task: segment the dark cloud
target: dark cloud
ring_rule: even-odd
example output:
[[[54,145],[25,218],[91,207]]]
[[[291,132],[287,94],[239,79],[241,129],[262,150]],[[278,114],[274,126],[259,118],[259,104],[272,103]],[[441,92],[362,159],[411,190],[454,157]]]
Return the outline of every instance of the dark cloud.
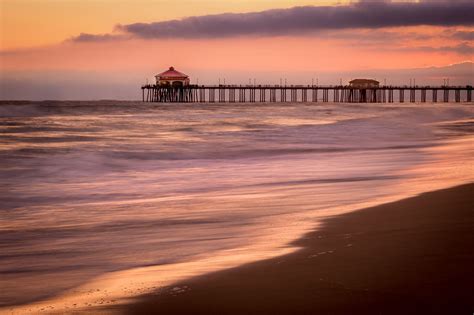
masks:
[[[463,3],[468,2],[470,1],[464,0],[421,0],[418,2],[431,3]]]
[[[468,43],[463,43],[455,46],[449,47],[444,48],[447,49],[449,51],[451,51],[459,53],[459,54],[472,55],[474,54],[474,46],[473,46]]]
[[[341,30],[329,31],[319,34],[314,34],[319,38],[330,39],[343,40],[347,43],[355,43],[362,44],[365,46],[375,46],[380,49],[380,44],[387,45],[387,48],[393,46],[394,41],[399,45],[405,42],[421,41],[421,42],[435,38],[440,38],[439,34],[434,35],[432,34],[424,34],[420,32],[406,31],[401,32],[395,29],[348,29],[346,30]],[[444,38],[452,37],[452,32],[443,34]]]
[[[233,14],[229,13],[223,14],[192,17],[176,20],[151,23],[137,23],[125,25],[120,25],[116,28],[135,37],[148,39],[165,38],[214,38],[251,35],[261,36],[290,35],[314,32],[321,30],[333,30],[353,28],[377,28],[425,25],[442,26],[469,26],[474,25],[474,1],[425,1],[418,3],[373,1],[365,1],[349,5],[316,7],[312,6],[284,9],[277,9],[254,13]]]
[[[453,52],[462,55],[473,55],[474,53],[474,46],[473,46],[466,42],[460,44],[452,46],[446,46],[436,47],[426,46],[409,48],[409,50],[423,51],[428,52]]]
[[[77,36],[70,39],[70,41],[79,42],[98,42],[111,41],[119,39],[123,39],[126,37],[122,35],[102,34],[95,34],[81,33],[81,34]]]
[[[471,41],[473,41],[474,39],[474,31],[457,31],[453,33],[452,32],[451,36],[456,39]]]

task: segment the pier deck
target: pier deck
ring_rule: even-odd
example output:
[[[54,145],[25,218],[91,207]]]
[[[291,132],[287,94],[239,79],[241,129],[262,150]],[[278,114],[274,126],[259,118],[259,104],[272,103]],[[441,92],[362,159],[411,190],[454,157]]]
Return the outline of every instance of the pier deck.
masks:
[[[472,102],[473,86],[384,86],[369,88],[359,88],[348,86],[331,86],[297,85],[286,86],[274,85],[192,85],[181,87],[166,87],[155,85],[145,85],[141,87],[143,102],[161,102],[172,103],[176,102],[191,103],[211,103],[215,102],[222,103],[287,102],[329,102],[352,103],[361,103],[426,102]]]

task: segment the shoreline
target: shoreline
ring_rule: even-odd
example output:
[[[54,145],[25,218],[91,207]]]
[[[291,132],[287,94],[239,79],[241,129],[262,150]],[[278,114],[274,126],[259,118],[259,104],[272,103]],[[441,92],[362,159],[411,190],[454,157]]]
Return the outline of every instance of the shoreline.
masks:
[[[418,196],[323,219],[320,228],[309,233],[290,245],[302,248],[294,253],[188,279],[154,293],[145,295],[128,305],[106,307],[102,311],[132,314],[153,313],[176,314],[288,314],[292,313],[351,314],[449,313],[454,314],[471,314],[474,309],[474,296],[471,292],[474,279],[474,254],[471,250],[474,246],[474,183],[422,194]]]

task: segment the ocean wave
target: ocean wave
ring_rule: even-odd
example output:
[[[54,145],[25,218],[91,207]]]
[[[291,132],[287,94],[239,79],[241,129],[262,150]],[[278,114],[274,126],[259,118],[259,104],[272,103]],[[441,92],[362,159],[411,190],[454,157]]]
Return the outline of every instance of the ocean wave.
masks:
[[[460,104],[316,104],[309,106],[298,104],[144,104],[140,102],[0,102],[0,287],[0,305],[20,304],[54,295],[104,273],[136,267],[190,261],[204,254],[211,255],[218,251],[237,251],[249,244],[263,244],[265,248],[284,245],[277,242],[299,235],[302,226],[312,225],[318,216],[331,215],[391,196],[399,196],[442,183],[456,183],[472,179],[472,173],[463,171],[472,161],[472,148],[465,144],[473,135],[474,107]]]

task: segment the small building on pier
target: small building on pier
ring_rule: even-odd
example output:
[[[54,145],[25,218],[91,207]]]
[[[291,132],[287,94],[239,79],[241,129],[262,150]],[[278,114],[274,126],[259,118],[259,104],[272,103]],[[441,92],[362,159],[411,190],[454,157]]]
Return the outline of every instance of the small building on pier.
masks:
[[[189,85],[190,81],[189,76],[176,70],[175,69],[174,67],[170,67],[167,71],[161,73],[155,76],[156,80],[156,84],[159,86],[166,87],[166,86],[173,87],[180,87]]]
[[[376,80],[370,79],[355,79],[349,82],[350,87],[359,88],[378,88],[380,84],[380,82]]]

